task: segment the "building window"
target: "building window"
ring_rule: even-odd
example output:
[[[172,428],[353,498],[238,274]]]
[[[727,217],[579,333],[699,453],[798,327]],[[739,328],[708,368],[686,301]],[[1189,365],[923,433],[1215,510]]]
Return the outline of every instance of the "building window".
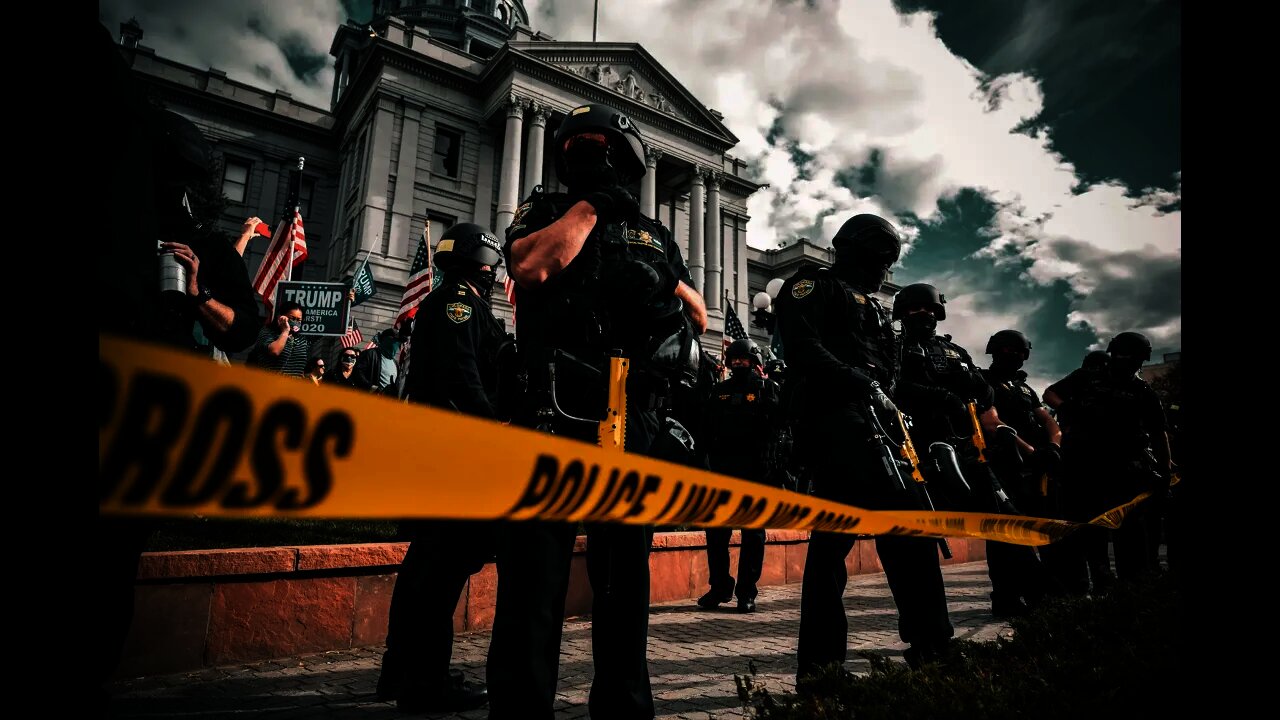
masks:
[[[298,201],[300,213],[304,219],[310,217],[315,186],[314,179],[303,178],[300,185]]]
[[[361,136],[356,146],[355,151],[351,164],[352,168],[348,178],[349,182],[348,191],[353,190],[359,186],[359,179],[363,172],[364,159],[367,135],[367,133]]]
[[[462,133],[437,127],[433,166],[433,173],[451,178],[459,178],[460,153],[462,138]]]
[[[456,218],[454,217],[428,211],[426,219],[430,221],[430,243],[433,249],[440,239],[443,234],[456,223]],[[416,240],[409,249],[410,253],[416,252],[417,244]]]
[[[250,166],[248,162],[232,158],[225,158],[222,191],[229,201],[235,203],[244,203],[246,200]]]
[[[468,52],[473,55],[482,59],[487,59],[491,57],[497,52],[498,48],[494,46],[479,40],[473,37],[469,43]]]
[[[355,244],[355,221],[354,218],[347,222],[345,236],[342,245],[342,255],[340,260],[345,261],[350,258],[352,254],[356,252],[357,248]]]

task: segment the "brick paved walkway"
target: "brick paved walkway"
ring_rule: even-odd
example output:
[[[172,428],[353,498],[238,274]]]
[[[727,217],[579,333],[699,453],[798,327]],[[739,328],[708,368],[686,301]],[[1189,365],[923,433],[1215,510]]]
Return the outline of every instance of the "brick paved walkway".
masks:
[[[801,585],[761,587],[757,613],[741,616],[731,609],[705,612],[688,599],[655,605],[650,610],[649,663],[658,717],[663,720],[728,719],[746,716],[735,691],[734,674],[747,674],[750,660],[770,690],[793,690]],[[393,704],[378,702],[374,695],[382,646],[119,682],[113,686],[112,718],[340,718],[369,720],[400,717]],[[853,576],[844,597],[850,621],[848,668],[856,672],[868,664],[851,651],[876,650],[901,658],[902,644],[896,634],[896,612],[883,574]],[[984,561],[944,568],[950,613],[958,639],[989,640],[1012,630],[989,614],[990,586]],[[592,670],[589,618],[566,621],[561,654],[557,717],[588,718],[586,704]],[[473,679],[483,679],[489,633],[477,632],[456,637],[453,664]],[[427,716],[437,718],[484,719],[486,708],[466,713]]]

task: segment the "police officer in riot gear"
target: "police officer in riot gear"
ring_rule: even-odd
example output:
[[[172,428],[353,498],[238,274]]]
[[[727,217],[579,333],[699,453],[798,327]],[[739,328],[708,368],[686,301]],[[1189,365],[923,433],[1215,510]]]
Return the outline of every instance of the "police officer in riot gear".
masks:
[[[483,686],[464,681],[460,673],[449,671],[453,639],[453,616],[460,594],[469,577],[493,559],[495,552],[495,526],[487,522],[418,520],[401,525],[412,541],[398,573],[390,607],[387,637],[377,695],[384,700],[396,699],[398,707],[405,712],[470,710],[484,704],[488,696]],[[460,222],[447,230],[436,245],[433,261],[443,275],[440,285],[423,299],[416,314],[410,352],[412,356],[404,391],[407,400],[491,420],[505,420],[499,405],[499,359],[508,349],[503,324],[491,312],[489,299],[502,256],[498,238],[481,225]]]
[[[638,129],[627,116],[599,104],[572,109],[554,135],[555,173],[568,192],[548,194],[537,187],[515,213],[504,250],[516,286],[517,334],[529,387],[529,402],[515,422],[592,443],[606,410],[609,357],[615,350],[630,359],[627,389],[625,451],[653,454],[659,437],[674,425],[660,426],[657,410],[670,404],[673,384],[696,376],[699,357],[693,347],[706,325],[705,303],[694,289],[674,237],[660,222],[641,214],[629,187],[645,173],[644,145]],[[492,718],[552,718],[562,621],[575,526],[566,523],[533,521],[503,526],[499,552],[499,594],[488,664]],[[593,593],[593,679],[588,709],[594,718],[653,718],[654,710],[646,654],[649,588],[648,555],[652,530],[637,525],[587,524],[587,566]]]
[[[937,323],[946,319],[945,297],[931,284],[917,283],[904,287],[894,299],[893,316],[903,326],[902,373],[898,396],[900,406],[914,421],[913,438],[919,448],[940,442],[953,445],[968,489],[951,484],[931,483],[943,498],[938,507],[952,510],[1018,513],[987,461],[978,452],[968,405],[973,402],[985,438],[993,438],[986,456],[1009,450],[1017,438],[1001,420],[995,407],[993,391],[966,350],[951,341],[951,335],[936,335]],[[1017,593],[1001,594],[1007,578],[1018,576],[1022,570],[1038,561],[1033,548],[987,541],[988,568],[993,578],[992,611],[998,615],[1018,615],[1026,610]]]
[[[1063,437],[1063,503],[1068,519],[1085,522],[1136,497],[1141,492],[1149,491],[1161,498],[1168,490],[1171,470],[1166,418],[1157,393],[1137,374],[1143,362],[1151,358],[1151,342],[1138,332],[1122,332],[1109,341],[1107,369],[1099,372],[1075,371],[1046,390],[1060,400]],[[1147,507],[1140,505],[1125,516],[1119,528],[1113,532],[1116,574],[1120,580],[1132,579],[1149,570],[1145,526]],[[1089,588],[1089,543],[1098,543],[1098,533],[1086,528],[1061,540],[1061,553],[1069,559],[1063,579],[1069,590],[1080,594]]]
[[[1058,494],[1048,486],[1051,479],[1056,481],[1061,467],[1061,431],[1034,389],[1026,383],[1027,375],[1021,368],[1029,358],[1032,346],[1028,338],[1018,330],[1006,329],[992,335],[984,351],[992,357],[991,368],[979,371],[993,390],[995,407],[1000,418],[1017,432],[1013,442],[993,453],[992,465],[1005,490],[1019,507],[1038,517],[1057,517],[1059,511],[1052,504]],[[1048,590],[1047,570],[1038,562],[1036,554],[1008,548],[1002,543],[989,543],[987,547],[1000,546],[988,559],[992,583],[992,608],[994,615],[1005,616],[1021,614],[1027,606],[1035,606]],[[1040,556],[1051,556],[1055,546],[1040,547]]]
[[[830,270],[806,265],[789,279],[778,295],[778,324],[787,353],[789,382],[797,382],[796,450],[806,464],[816,496],[871,509],[917,509],[884,470],[871,413],[882,414],[884,424],[895,420],[897,411],[892,399],[899,371],[899,344],[888,317],[875,297],[901,253],[901,238],[892,224],[876,215],[858,214],[844,223],[833,240],[837,260]],[[900,638],[911,645],[905,654],[914,667],[934,657],[954,634],[948,615],[936,539],[887,535],[874,538],[898,610]],[[829,663],[842,663],[847,653],[847,619],[842,597],[847,581],[845,558],[857,539],[851,534],[812,532],[803,579],[798,654],[798,682]]]
[[[1041,557],[1059,585],[1071,593],[1082,594],[1089,592],[1091,583],[1094,593],[1103,592],[1114,586],[1116,578],[1111,568],[1110,547],[1111,531],[1101,527],[1088,526],[1076,531],[1079,536],[1075,541],[1083,546],[1088,568],[1087,575],[1080,573],[1072,563],[1073,555],[1061,553],[1062,543],[1056,543],[1051,547],[1040,549]],[[1105,350],[1095,350],[1087,353],[1078,369],[1073,371],[1064,380],[1068,385],[1105,374],[1109,361],[1109,356]],[[1070,408],[1067,408],[1067,416],[1063,416],[1063,399],[1055,392],[1056,382],[1044,391],[1043,398],[1046,405],[1054,411],[1056,420],[1061,428],[1069,421]],[[1061,505],[1061,489],[1060,484],[1054,488],[1056,493],[1054,503],[1060,513],[1054,517],[1065,517]]]
[[[763,359],[760,349],[750,339],[740,339],[733,342],[726,351],[726,359],[732,375],[716,385],[708,398],[703,438],[707,446],[710,469],[716,472],[756,482],[768,483],[778,457],[780,388],[776,383],[762,376]],[[756,584],[762,571],[766,536],[765,528],[742,528],[737,583],[729,571],[729,545],[732,527],[707,528],[706,535],[710,590],[697,601],[699,606],[712,610],[736,595],[738,612],[754,612],[757,592]]]

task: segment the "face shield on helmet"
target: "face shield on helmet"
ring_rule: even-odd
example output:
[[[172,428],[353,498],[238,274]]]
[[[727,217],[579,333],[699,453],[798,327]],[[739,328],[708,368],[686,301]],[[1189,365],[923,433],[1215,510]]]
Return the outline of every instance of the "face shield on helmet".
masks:
[[[571,110],[557,131],[553,147],[556,174],[560,182],[572,190],[625,186],[641,178],[645,173],[645,146],[638,130],[629,117],[603,105],[586,105]]]
[[[473,223],[460,223],[447,230],[436,247],[433,262],[448,278],[463,280],[469,283],[481,298],[488,300],[497,281],[497,270],[503,263],[501,247],[496,237],[484,227]]]

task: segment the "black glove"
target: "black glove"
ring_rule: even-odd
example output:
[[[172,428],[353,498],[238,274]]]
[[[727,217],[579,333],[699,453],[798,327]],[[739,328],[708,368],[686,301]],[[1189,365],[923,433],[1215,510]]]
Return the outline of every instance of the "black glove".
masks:
[[[1011,501],[1003,489],[995,492],[995,499],[1000,513],[1011,515],[1023,515]]]
[[[606,278],[610,288],[608,305],[615,308],[639,308],[661,294],[667,286],[661,273],[653,266],[637,260],[618,260],[602,264],[601,277]],[[671,295],[669,290],[665,296]]]
[[[878,383],[872,383],[870,390],[870,400],[873,409],[884,424],[888,426],[898,427],[900,423],[899,410],[893,402],[883,390]]]
[[[1061,466],[1062,461],[1061,452],[1057,445],[1051,443],[1036,450],[1031,459],[1033,467],[1037,468],[1039,471],[1051,474],[1057,473]]]
[[[585,194],[581,199],[591,205],[595,210],[600,221],[606,224],[610,224],[618,222],[637,223],[639,219],[639,204],[637,199],[623,187],[605,187]]]

